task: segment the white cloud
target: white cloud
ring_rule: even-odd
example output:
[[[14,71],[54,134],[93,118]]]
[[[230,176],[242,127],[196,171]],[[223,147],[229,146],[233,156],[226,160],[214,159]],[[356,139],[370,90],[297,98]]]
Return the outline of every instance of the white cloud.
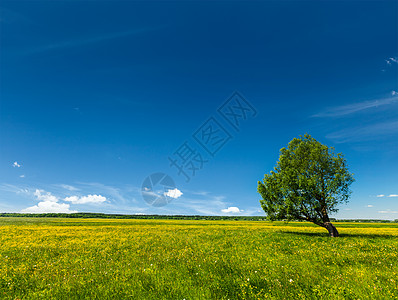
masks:
[[[71,202],[74,204],[78,204],[97,203],[102,203],[106,201],[107,200],[106,197],[99,195],[88,195],[83,197],[73,196],[67,197],[63,200],[66,201]]]
[[[376,197],[385,197],[385,195],[383,194],[379,194],[381,195],[377,195]]]
[[[22,210],[21,212],[26,213],[73,213],[77,211],[73,211],[69,210],[70,206],[69,204],[53,202],[51,201],[43,201],[41,202],[40,202],[36,205]]]
[[[58,202],[58,198],[50,193],[51,192],[46,192],[43,190],[36,189],[34,193],[34,194],[37,198],[39,200],[46,202]]]
[[[391,214],[389,213],[393,214],[397,214],[398,212],[398,211],[392,211],[388,209],[389,210],[382,211],[378,211],[378,213],[387,214]]]
[[[174,189],[170,189],[166,192],[164,192],[164,195],[172,198],[176,199],[183,195],[183,193],[179,190],[176,188]]]
[[[26,176],[23,174],[18,177],[23,178]]]
[[[17,167],[20,168],[21,167],[20,163],[19,165],[17,161],[15,161],[12,165],[13,167]]]
[[[22,210],[22,212],[27,213],[72,213],[76,211],[70,211],[70,204],[58,203],[59,198],[55,196],[50,193],[51,192],[46,192],[43,190],[36,189],[34,193],[34,195],[40,202],[36,205]]]
[[[243,211],[244,210],[241,210],[237,207],[229,207],[226,209],[225,209],[220,210],[224,213],[239,213]]]
[[[368,209],[369,208],[373,207],[373,205],[367,205]]]
[[[398,197],[398,195],[396,194],[391,194],[386,197]]]

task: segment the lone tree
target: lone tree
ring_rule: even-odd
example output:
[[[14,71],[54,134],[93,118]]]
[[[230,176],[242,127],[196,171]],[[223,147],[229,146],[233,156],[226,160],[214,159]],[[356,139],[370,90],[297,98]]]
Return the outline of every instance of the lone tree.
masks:
[[[303,220],[312,222],[327,229],[331,237],[338,237],[338,231],[330,221],[329,214],[339,211],[336,207],[339,203],[346,203],[351,193],[349,186],[354,181],[353,174],[348,172],[346,161],[341,153],[335,154],[333,148],[322,144],[307,134],[305,135],[292,139],[287,148],[280,149],[280,157],[274,170],[264,176],[263,182],[258,181],[258,191],[263,198],[260,203],[269,220]]]

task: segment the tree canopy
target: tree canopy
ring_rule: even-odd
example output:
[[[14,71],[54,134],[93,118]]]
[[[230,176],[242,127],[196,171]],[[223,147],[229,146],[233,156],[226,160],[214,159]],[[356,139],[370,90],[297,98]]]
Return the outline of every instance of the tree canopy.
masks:
[[[308,134],[292,140],[287,147],[280,150],[280,156],[274,170],[264,176],[263,182],[258,181],[258,191],[262,197],[261,205],[269,220],[305,220],[326,228],[333,237],[338,236],[338,231],[330,221],[329,215],[338,211],[337,205],[347,202],[351,193],[349,187],[354,181],[353,174],[349,173],[345,157],[340,153],[335,154],[335,149],[322,144]]]

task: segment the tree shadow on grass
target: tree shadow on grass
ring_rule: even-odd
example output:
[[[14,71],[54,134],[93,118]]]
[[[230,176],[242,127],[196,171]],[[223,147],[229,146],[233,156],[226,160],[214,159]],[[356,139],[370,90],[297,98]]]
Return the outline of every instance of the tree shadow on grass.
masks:
[[[373,238],[398,239],[398,235],[388,234],[368,234],[362,233],[364,234],[352,233],[354,234],[348,233],[340,233],[339,237],[342,238]],[[305,232],[285,231],[280,231],[280,233],[284,233],[294,235],[300,236],[319,237],[329,237],[329,235],[327,232],[323,233]]]

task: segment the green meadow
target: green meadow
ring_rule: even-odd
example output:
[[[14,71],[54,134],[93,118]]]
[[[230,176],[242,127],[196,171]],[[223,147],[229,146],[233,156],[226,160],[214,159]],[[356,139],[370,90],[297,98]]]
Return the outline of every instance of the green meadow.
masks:
[[[214,299],[398,299],[398,223],[335,223],[341,235],[337,238],[330,238],[325,229],[309,223],[293,222],[178,220],[22,218],[0,218],[0,299]]]

